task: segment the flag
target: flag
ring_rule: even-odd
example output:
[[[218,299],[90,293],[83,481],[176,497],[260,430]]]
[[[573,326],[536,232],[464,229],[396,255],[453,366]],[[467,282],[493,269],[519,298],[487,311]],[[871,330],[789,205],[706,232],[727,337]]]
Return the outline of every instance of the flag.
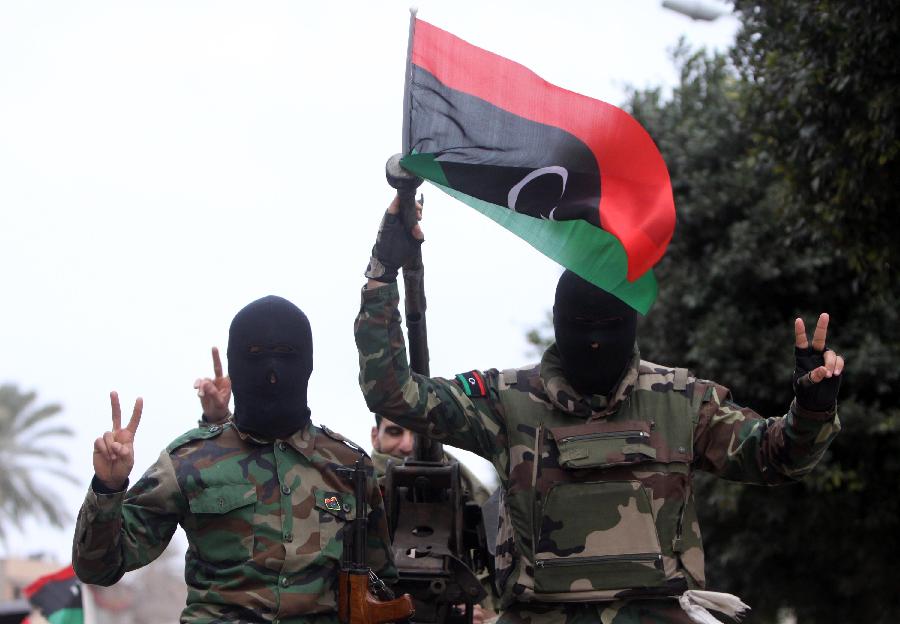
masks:
[[[436,185],[529,242],[535,248],[596,285],[616,295],[644,314],[656,297],[656,281],[650,268],[662,257],[674,231],[675,213],[668,170],[653,140],[634,118],[615,106],[551,85],[522,65],[472,45],[412,15],[404,103],[402,167]]]
[[[71,565],[55,573],[39,578],[24,589],[24,594],[34,609],[39,611],[44,618],[52,624],[84,624],[84,618],[82,600],[82,588]]]

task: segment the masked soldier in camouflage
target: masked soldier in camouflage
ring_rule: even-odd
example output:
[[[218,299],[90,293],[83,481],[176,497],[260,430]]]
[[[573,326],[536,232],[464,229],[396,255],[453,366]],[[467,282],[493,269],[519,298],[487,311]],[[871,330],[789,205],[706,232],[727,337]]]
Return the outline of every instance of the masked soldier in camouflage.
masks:
[[[216,352],[219,409],[233,383],[235,414],[229,421],[192,430],[172,442],[135,485],[125,492],[134,462],[133,441],[142,410],[142,399],[137,399],[131,421],[123,429],[117,394],[111,393],[113,429],[95,441],[93,458],[95,475],[79,515],[73,543],[73,565],[81,581],[102,585],[115,584],[125,572],[150,563],[165,549],[178,524],[189,538],[184,571],[189,593],[180,621],[190,623],[233,622],[336,622],[336,589],[347,523],[363,512],[368,518],[368,563],[383,578],[395,580],[381,495],[373,477],[370,481],[368,510],[357,509],[352,486],[335,472],[337,467],[353,464],[364,452],[337,434],[311,424],[306,389],[312,369],[312,340],[309,322],[301,310],[283,298],[271,296],[250,303],[236,315],[230,327],[228,350],[230,380],[222,376]]]
[[[692,487],[692,472],[700,469],[733,481],[771,485],[795,481],[812,469],[839,430],[836,401],[844,360],[824,347],[829,316],[821,314],[810,346],[802,319],[795,320],[795,399],[784,417],[765,418],[733,402],[729,388],[693,376],[686,370],[641,361],[636,344],[636,313],[627,305],[568,271],[559,279],[553,312],[556,343],[546,350],[539,364],[518,369],[470,371],[449,379],[423,377],[409,372],[398,310],[397,269],[421,238],[404,230],[396,216],[396,200],[382,222],[355,326],[360,362],[360,384],[369,408],[406,427],[488,458],[498,471],[503,495],[495,561],[504,608],[500,623],[539,623],[600,622],[604,624],[683,623],[709,621],[696,603],[711,598],[707,606],[731,614],[743,605],[734,597],[700,590],[705,586],[704,559]]]

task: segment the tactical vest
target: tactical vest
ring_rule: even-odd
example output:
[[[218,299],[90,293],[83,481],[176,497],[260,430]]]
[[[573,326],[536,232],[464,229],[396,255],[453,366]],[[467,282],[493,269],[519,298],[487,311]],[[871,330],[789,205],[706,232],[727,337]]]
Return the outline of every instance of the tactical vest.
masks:
[[[562,411],[534,388],[542,388],[538,367],[502,372],[498,385],[509,441],[510,461],[497,543],[510,545],[497,551],[498,583],[503,590],[505,605],[513,601],[590,602],[629,597],[673,595],[704,585],[703,552],[691,487],[694,430],[699,406],[692,403],[687,371],[641,362],[640,373],[631,393],[611,415],[587,420]]]

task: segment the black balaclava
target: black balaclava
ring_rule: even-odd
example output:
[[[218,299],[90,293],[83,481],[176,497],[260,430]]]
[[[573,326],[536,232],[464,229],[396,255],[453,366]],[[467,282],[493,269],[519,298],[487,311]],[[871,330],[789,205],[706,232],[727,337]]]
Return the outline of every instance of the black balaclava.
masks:
[[[553,311],[553,320],[556,342],[565,376],[575,389],[585,394],[608,395],[621,378],[632,357],[636,338],[637,315],[635,310],[616,297],[597,287],[567,269],[560,278],[557,286]]]
[[[235,406],[234,420],[240,430],[271,440],[288,437],[309,422],[310,414],[307,404],[307,387],[312,368],[312,339],[310,325],[306,316],[297,306],[279,296],[267,296],[249,304],[236,314],[230,326],[227,354]]]

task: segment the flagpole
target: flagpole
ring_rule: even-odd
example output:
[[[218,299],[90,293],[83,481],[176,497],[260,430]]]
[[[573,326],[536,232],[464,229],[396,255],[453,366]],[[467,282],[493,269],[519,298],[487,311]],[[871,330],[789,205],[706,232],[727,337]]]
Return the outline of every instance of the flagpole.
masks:
[[[412,61],[412,55],[417,9],[415,6],[409,8],[410,14],[407,55],[402,112],[403,110],[402,131],[402,144],[400,152],[402,156],[410,153],[412,147],[409,141],[409,129],[411,110],[410,111],[411,101]]]
[[[97,616],[96,603],[94,599],[94,591],[93,586],[82,583],[82,589],[81,594],[82,600],[83,620],[83,624],[97,624]]]

